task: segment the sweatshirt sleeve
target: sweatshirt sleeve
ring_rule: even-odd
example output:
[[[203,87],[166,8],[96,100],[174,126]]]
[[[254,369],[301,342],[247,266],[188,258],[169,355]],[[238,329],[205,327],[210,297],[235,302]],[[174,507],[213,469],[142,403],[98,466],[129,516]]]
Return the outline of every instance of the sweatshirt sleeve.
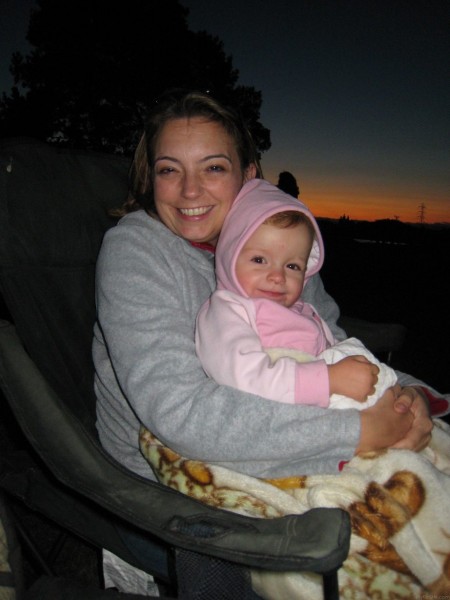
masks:
[[[313,404],[318,406],[327,407],[329,403],[329,387],[327,366],[324,360],[298,363],[292,356],[280,356],[273,362],[261,343],[255,322],[256,318],[254,304],[251,300],[236,297],[233,293],[223,291],[215,292],[198,313],[196,331],[196,349],[205,372],[218,383],[231,386],[240,390],[258,395],[269,400],[293,404]]]
[[[279,403],[217,383],[205,375],[195,350],[194,331],[197,312],[211,292],[212,265],[205,266],[206,259],[195,265],[196,257],[204,254],[166,231],[160,224],[132,226],[121,223],[108,233],[103,245],[97,268],[98,327],[101,337],[95,344],[99,425],[103,429],[102,442],[112,454],[119,438],[124,440],[122,446],[133,444],[138,456],[138,422],[144,424],[164,443],[184,456],[215,463],[246,474],[263,477],[279,477],[306,473],[337,472],[339,461],[351,459],[359,440],[361,420],[357,411],[334,411],[312,406]],[[114,454],[120,461],[121,449]],[[132,224],[138,218],[130,217]]]
[[[322,319],[326,322],[334,337],[339,341],[341,341],[347,338],[346,332],[337,324],[340,314],[339,307],[332,297],[327,293],[319,274],[315,274],[308,280],[302,293],[302,299],[307,302],[313,305]]]

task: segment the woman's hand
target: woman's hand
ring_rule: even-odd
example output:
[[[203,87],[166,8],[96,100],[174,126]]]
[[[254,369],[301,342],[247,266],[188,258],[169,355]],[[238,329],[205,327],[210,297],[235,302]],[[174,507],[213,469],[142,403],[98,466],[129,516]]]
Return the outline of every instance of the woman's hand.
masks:
[[[409,449],[417,452],[423,449],[429,444],[433,427],[433,423],[430,416],[428,402],[421,393],[419,388],[412,386],[402,388],[394,404],[394,410],[401,414],[411,413],[414,418],[411,428],[406,435],[392,446],[394,448]]]
[[[361,431],[360,442],[356,450],[356,454],[390,448],[407,449],[418,452],[427,446],[430,440],[433,424],[429,414],[427,401],[421,394],[419,389],[411,386],[403,388],[397,385],[388,389],[375,405],[361,412]]]
[[[360,441],[355,453],[358,454],[368,452],[377,451],[391,447],[407,439],[414,422],[414,415],[411,409],[412,400],[404,399],[400,395],[401,387],[396,385],[386,391],[376,404],[368,408],[361,411],[361,428]],[[399,399],[403,400],[399,405],[395,410],[395,404]]]

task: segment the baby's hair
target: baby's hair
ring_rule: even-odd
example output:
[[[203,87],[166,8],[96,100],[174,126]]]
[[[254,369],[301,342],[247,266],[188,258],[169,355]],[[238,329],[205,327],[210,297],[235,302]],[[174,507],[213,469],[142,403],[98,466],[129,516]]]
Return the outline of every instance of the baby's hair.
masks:
[[[273,214],[264,221],[263,224],[270,225],[280,228],[289,228],[301,224],[306,225],[314,240],[315,234],[315,229],[309,217],[303,213],[298,211],[289,210]]]

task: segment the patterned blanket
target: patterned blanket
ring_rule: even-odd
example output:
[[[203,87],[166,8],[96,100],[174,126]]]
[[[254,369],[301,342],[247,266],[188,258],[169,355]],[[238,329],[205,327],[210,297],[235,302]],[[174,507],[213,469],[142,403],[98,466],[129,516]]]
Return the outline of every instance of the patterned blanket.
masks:
[[[392,450],[353,458],[338,475],[312,475],[270,480],[261,480],[217,466],[185,458],[166,447],[145,428],[141,428],[140,449],[161,482],[210,505],[258,518],[271,518],[294,513],[302,513],[313,507],[338,507],[346,509],[351,516],[352,528],[350,552],[339,573],[340,596],[344,599],[399,599],[450,598],[450,426],[436,419],[430,446],[420,453],[401,450]],[[321,579],[313,574],[262,572],[253,571],[252,576],[253,587],[260,596],[268,600],[313,600],[322,598]]]

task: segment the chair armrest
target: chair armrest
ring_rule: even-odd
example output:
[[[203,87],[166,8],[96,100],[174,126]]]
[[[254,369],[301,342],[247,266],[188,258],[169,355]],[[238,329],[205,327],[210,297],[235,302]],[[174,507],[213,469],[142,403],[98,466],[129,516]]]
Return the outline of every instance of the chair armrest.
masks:
[[[157,536],[169,544],[251,567],[281,571],[290,570],[327,573],[339,567],[349,553],[350,523],[348,513],[339,509],[314,509],[302,515],[293,515],[272,520],[255,519],[209,507],[176,491],[133,474],[111,458],[51,388],[25,350],[13,326],[5,321],[0,321],[0,384],[17,420],[29,441],[55,477],[68,487],[130,523]],[[197,532],[200,522],[208,532],[207,537],[199,537]]]

